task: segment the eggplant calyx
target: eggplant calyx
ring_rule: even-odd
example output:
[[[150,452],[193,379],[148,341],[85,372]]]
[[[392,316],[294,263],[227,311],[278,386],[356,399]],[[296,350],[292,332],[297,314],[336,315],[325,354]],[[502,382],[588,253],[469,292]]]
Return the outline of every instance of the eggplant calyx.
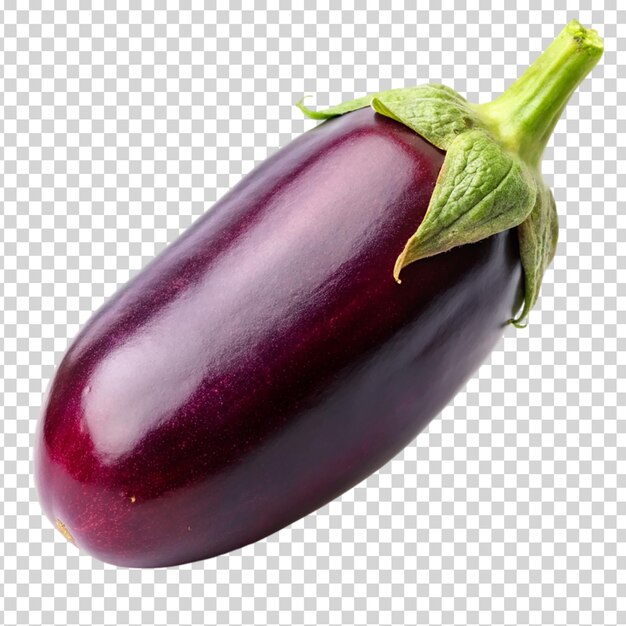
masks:
[[[522,311],[509,322],[521,329],[537,300],[543,276],[555,253],[558,237],[558,219],[554,199],[540,172],[541,157],[552,132],[573,92],[600,59],[603,50],[602,41],[596,31],[586,29],[576,21],[571,21],[544,52],[506,92],[490,103],[473,105],[453,90],[439,83],[391,90],[349,101],[322,111],[311,111],[300,102],[296,105],[309,117],[324,120],[369,106],[378,113],[402,123],[445,152],[446,156],[424,218],[396,260],[393,273],[399,283],[402,269],[420,259],[443,253],[458,246],[476,242],[511,228],[517,228],[525,285],[525,297]]]

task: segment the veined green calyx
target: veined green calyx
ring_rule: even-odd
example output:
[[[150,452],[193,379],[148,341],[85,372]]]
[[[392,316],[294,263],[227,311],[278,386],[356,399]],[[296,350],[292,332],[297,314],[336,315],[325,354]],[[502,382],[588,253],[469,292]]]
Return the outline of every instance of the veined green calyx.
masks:
[[[537,299],[544,273],[555,253],[558,234],[558,220],[554,199],[540,172],[540,163],[546,144],[571,95],[602,56],[603,44],[596,31],[587,29],[573,20],[526,72],[502,95],[490,103],[474,105],[445,85],[433,84],[391,90],[370,95],[320,111],[311,111],[300,102],[296,105],[310,118],[324,120],[369,106],[379,113],[404,124],[444,151],[446,155],[425,217],[397,259],[393,275],[399,283],[401,270],[414,261],[445,252],[457,246],[475,242],[517,226],[525,285],[525,302],[520,314],[510,322],[521,328]]]

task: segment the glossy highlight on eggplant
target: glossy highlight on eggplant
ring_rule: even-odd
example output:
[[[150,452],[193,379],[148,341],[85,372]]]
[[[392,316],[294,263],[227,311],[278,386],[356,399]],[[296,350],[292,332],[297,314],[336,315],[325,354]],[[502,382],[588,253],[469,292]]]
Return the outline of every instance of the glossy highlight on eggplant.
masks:
[[[103,561],[133,567],[167,566],[208,558],[257,541],[313,511],[364,479],[405,447],[449,401],[490,352],[524,297],[517,236],[514,229],[412,264],[403,271],[401,285],[392,277],[395,260],[424,216],[445,155],[404,125],[366,108],[328,121],[296,139],[254,170],[102,308],[84,328],[62,360],[47,396],[36,447],[36,478],[43,509],[68,539]]]

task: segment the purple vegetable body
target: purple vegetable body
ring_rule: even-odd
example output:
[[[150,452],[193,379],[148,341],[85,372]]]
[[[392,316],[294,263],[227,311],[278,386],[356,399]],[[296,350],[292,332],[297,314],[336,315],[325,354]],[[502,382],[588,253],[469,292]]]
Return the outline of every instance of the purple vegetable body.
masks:
[[[513,229],[417,262],[403,270],[401,285],[393,279],[394,262],[424,216],[445,155],[407,127],[367,108],[333,119],[304,134],[258,167],[98,312],[78,336],[61,363],[49,391],[37,441],[36,476],[44,510],[66,537],[102,560],[126,566],[165,566],[211,557],[261,539],[322,506],[369,475],[405,447],[449,401],[490,352],[524,297],[517,234]]]

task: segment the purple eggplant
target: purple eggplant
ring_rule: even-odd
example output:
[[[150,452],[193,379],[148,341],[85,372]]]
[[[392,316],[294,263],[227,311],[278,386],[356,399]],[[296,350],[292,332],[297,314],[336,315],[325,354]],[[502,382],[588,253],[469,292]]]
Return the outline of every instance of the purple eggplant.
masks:
[[[49,390],[37,437],[36,479],[43,508],[66,538],[105,562],[134,567],[168,566],[211,557],[254,542],[310,513],[355,485],[397,454],[438,414],[487,356],[529,293],[522,229],[513,227],[412,261],[398,274],[398,258],[426,218],[451,154],[388,112],[356,106],[308,131],[256,168],[92,317],[64,356]]]

